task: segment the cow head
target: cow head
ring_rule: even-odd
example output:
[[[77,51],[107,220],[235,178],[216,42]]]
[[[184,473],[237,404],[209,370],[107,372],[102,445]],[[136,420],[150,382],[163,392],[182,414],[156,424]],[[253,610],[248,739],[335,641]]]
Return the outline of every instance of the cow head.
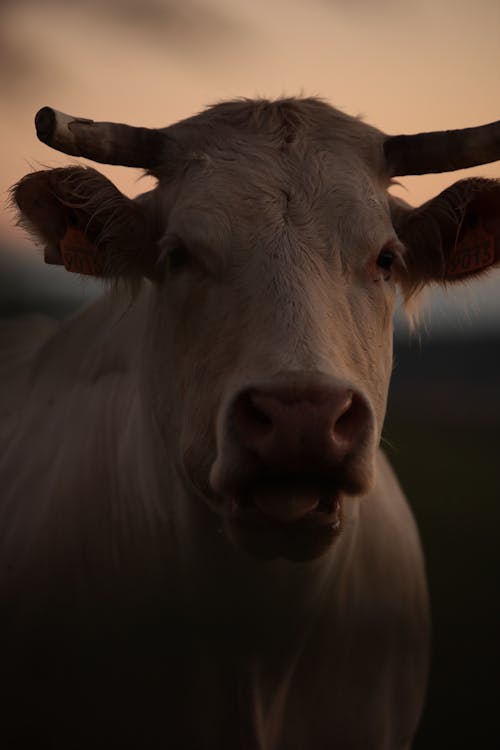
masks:
[[[467,131],[391,137],[314,99],[225,103],[161,131],[75,119],[45,108],[36,118],[40,138],[64,152],[105,162],[144,167],[159,180],[155,190],[130,201],[97,171],[77,166],[29,174],[13,190],[23,220],[46,242],[45,260],[66,265],[68,270],[128,280],[138,287],[147,276],[150,313],[144,339],[144,389],[183,481],[222,516],[231,539],[257,556],[266,558],[313,559],[329,548],[356,506],[353,498],[367,494],[374,480],[375,451],[380,439],[392,363],[392,320],[398,286],[406,299],[428,282],[447,284],[479,274],[500,261],[500,184],[494,180],[462,180],[419,208],[412,208],[387,193],[394,175],[447,171],[500,158],[500,123]]]

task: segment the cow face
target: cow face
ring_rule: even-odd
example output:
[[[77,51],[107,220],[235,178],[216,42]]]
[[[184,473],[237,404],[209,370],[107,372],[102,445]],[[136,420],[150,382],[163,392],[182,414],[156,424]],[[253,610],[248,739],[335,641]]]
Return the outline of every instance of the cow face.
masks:
[[[14,192],[24,216],[46,238],[50,258],[74,264],[74,253],[92,256],[99,274],[153,279],[146,340],[143,386],[165,440],[167,454],[175,457],[181,478],[222,516],[231,539],[258,557],[305,560],[326,552],[355,509],[355,498],[367,494],[373,482],[375,450],[380,439],[392,362],[392,319],[398,283],[406,295],[427,281],[460,279],[499,260],[498,183],[474,180],[459,184],[418,210],[388,198],[389,174],[383,163],[381,133],[318,102],[304,101],[261,106],[251,103],[224,105],[172,128],[176,157],[155,169],[158,189],[134,202],[123,197],[107,180],[92,170],[58,170],[27,176]]]
[[[385,191],[355,156],[348,167],[341,158],[301,145],[283,155],[272,152],[257,165],[253,153],[240,142],[237,149],[226,146],[223,159],[211,158],[191,166],[173,200],[167,185],[163,195],[166,228],[159,242],[162,279],[156,287],[156,312],[150,317],[154,332],[153,359],[163,350],[166,364],[157,371],[161,379],[171,362],[174,379],[163,390],[159,379],[147,388],[158,396],[155,413],[172,412],[172,392],[180,411],[173,417],[180,432],[181,463],[188,479],[226,520],[231,533],[258,555],[312,556],[327,547],[339,531],[348,508],[341,501],[344,495],[365,494],[372,484],[374,454],[382,426],[391,367],[392,316],[395,299],[395,272],[402,250],[392,226]],[[352,205],[353,217],[345,216],[345,205]]]

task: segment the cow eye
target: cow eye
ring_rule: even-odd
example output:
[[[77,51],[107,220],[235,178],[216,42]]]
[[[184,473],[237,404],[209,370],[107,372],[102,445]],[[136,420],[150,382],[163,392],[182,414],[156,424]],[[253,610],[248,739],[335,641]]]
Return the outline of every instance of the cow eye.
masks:
[[[169,269],[174,273],[176,273],[184,269],[189,264],[189,255],[185,246],[181,244],[178,244],[169,249],[166,258]]]
[[[376,263],[378,267],[386,271],[390,271],[395,260],[396,256],[395,252],[389,249],[385,248],[379,253]]]

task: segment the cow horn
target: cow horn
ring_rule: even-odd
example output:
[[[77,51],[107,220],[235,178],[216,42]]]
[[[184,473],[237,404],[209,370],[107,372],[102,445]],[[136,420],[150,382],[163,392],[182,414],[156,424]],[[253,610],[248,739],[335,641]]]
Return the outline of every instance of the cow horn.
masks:
[[[452,171],[492,162],[500,159],[500,121],[481,126],[449,131],[418,133],[420,134],[389,136],[384,143],[384,152],[391,176],[416,175]]]
[[[105,122],[97,122],[87,119],[70,116],[49,107],[42,107],[35,116],[35,123],[38,139],[53,148],[73,156],[79,156],[103,163],[149,169],[153,169],[161,164],[169,138],[164,131]]]

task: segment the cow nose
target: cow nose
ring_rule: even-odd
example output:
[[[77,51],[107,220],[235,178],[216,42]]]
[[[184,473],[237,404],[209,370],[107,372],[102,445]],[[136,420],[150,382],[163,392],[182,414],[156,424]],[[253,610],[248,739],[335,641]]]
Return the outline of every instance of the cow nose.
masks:
[[[365,398],[353,388],[338,384],[326,386],[296,387],[278,386],[263,388],[249,388],[241,392],[233,404],[232,413],[232,422],[241,445],[257,459],[262,466],[275,470],[302,471],[330,464],[339,464],[350,454],[360,448],[366,439],[370,427],[371,413]]]

